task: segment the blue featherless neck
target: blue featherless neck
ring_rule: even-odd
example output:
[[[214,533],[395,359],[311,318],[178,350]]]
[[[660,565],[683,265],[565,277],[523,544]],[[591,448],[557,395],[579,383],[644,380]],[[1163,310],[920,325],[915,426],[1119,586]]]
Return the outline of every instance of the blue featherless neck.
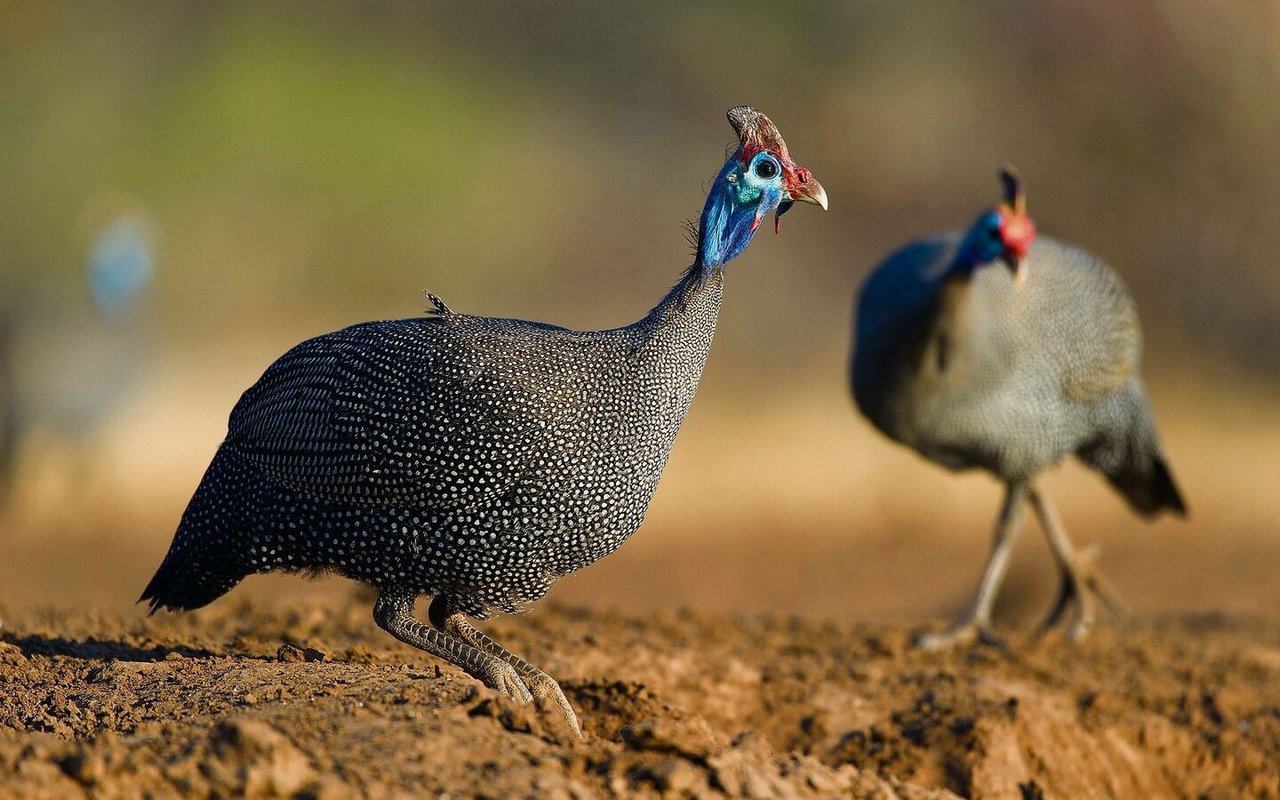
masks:
[[[989,211],[979,215],[964,236],[956,251],[951,268],[953,272],[965,275],[973,273],[977,269],[996,260],[1004,250],[1004,244],[999,235],[1000,216],[995,212]]]
[[[751,241],[764,215],[777,206],[780,195],[775,198],[744,180],[743,167],[736,152],[726,163],[713,183],[700,218],[698,229],[698,247],[692,271],[705,271],[721,267],[741,253]]]

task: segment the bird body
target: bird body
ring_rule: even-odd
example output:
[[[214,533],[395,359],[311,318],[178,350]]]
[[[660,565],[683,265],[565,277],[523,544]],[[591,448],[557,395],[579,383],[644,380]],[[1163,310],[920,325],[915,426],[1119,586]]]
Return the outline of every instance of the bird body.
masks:
[[[155,588],[165,605],[201,605],[231,588],[224,584],[245,574],[276,569],[331,571],[376,585],[390,578],[422,594],[450,593],[467,615],[485,619],[495,610],[512,614],[543,596],[557,578],[586,566],[616,549],[642,522],[708,355],[723,290],[723,271],[691,272],[650,314],[630,326],[604,331],[575,331],[542,324],[453,313],[442,305],[429,317],[362,324],[301,343],[273,364],[232,410],[227,437],[181,524],[201,553],[181,558],[182,568]]]
[[[515,612],[544,595],[555,580],[611,553],[640,526],[708,356],[723,291],[724,265],[744,249],[770,210],[780,216],[798,199],[826,206],[825,191],[793,160],[769,118],[746,106],[728,114],[741,142],[713,182],[699,223],[696,261],[660,303],[635,324],[604,331],[574,331],[546,324],[457,314],[433,296],[434,312],[422,318],[361,324],[302,343],[274,362],[231,412],[228,433],[183,516],[168,554],[141,597],[156,608],[191,609],[215,600],[249,574],[279,569],[309,572],[333,571],[378,588],[374,620],[400,640],[443,658],[518,700],[552,703],[576,733],[577,719],[556,682],[470,625],[466,618],[485,618],[495,611]],[[428,625],[413,618],[414,599],[432,594]]]
[[[983,214],[970,231],[915,241],[892,254],[867,278],[858,300],[855,350],[849,379],[858,408],[885,434],[949,469],[986,469],[1010,486],[1030,486],[1037,473],[1073,454],[1106,476],[1138,512],[1149,515],[1164,509],[1186,511],[1163,457],[1139,371],[1142,341],[1136,306],[1115,271],[1081,248],[1031,233],[1011,270],[999,262],[1009,246],[1000,239],[999,219]]]
[[[1006,480],[1023,480],[1077,452],[1096,466],[1115,466],[1109,475],[1139,511],[1157,511],[1152,492],[1141,492],[1124,469],[1155,472],[1161,457],[1139,370],[1142,341],[1136,307],[1113,269],[1082,249],[1045,237],[1038,238],[1021,267],[1020,279],[1004,269],[982,269],[968,273],[951,269],[961,236],[954,234],[912,244],[892,255],[869,279],[859,302],[857,339],[860,343],[851,376],[858,406],[882,432],[950,469],[982,468]],[[1147,463],[1119,464],[1122,454]]]

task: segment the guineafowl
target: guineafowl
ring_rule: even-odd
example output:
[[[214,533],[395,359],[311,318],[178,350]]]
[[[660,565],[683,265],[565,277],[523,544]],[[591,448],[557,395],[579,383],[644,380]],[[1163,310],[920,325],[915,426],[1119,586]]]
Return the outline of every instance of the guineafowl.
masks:
[[[796,200],[827,206],[823,187],[794,162],[771,120],[748,106],[727,112],[740,142],[713,182],[698,224],[695,262],[662,301],[637,323],[610,330],[576,331],[539,323],[459,314],[435,297],[428,317],[360,324],[304,342],[273,363],[232,410],[226,436],[182,517],[168,554],[141,596],[152,608],[193,609],[219,598],[247,575],[274,570],[337,573],[375,587],[374,620],[392,636],[460,668],[501,693],[548,708],[578,734],[577,718],[557,682],[474,627],[467,618],[485,619],[495,612],[515,613],[542,597],[556,580],[610,554],[639,527],[697,386],[711,344],[723,287],[725,264],[745,249],[767,213],[784,214]],[[430,594],[426,625],[413,617],[415,599]]]
[[[1084,554],[1074,551],[1049,501],[1034,483],[1039,472],[1071,454],[1104,475],[1136,511],[1149,517],[1165,510],[1184,515],[1186,508],[1163,456],[1139,371],[1141,338],[1136,308],[1113,269],[1082,249],[1036,235],[1018,177],[1008,168],[1002,172],[1004,202],[978,217],[968,231],[914,242],[895,252],[866,279],[857,304],[851,384],[857,406],[881,432],[952,470],[984,468],[1007,485],[991,552],[974,601],[966,614],[947,630],[922,637],[920,644],[931,648],[991,637],[991,609],[1019,526],[1024,500],[1034,508],[1060,570],[1060,592],[1042,628],[1055,627],[1069,608],[1075,615],[1067,633],[1075,640],[1087,634],[1095,620],[1094,597],[1117,609],[1120,602]]]
[[[88,302],[82,305],[60,294],[54,303],[29,286],[0,309],[0,508],[5,502],[20,469],[28,468],[29,441],[43,441],[47,450],[67,452],[66,471],[73,493],[90,466],[101,435],[137,399],[150,365],[153,333],[147,321],[155,268],[153,235],[143,216],[131,213],[117,216],[99,232],[88,255],[85,285]]]

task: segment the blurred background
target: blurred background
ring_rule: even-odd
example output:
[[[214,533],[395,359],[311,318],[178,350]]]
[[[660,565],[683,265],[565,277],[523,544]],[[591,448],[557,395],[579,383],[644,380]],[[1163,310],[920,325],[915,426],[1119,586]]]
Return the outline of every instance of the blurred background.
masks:
[[[963,227],[997,196],[996,168],[1007,160],[1021,169],[1041,232],[1086,246],[1117,268],[1136,295],[1147,333],[1145,369],[1168,454],[1193,511],[1190,521],[1141,522],[1097,477],[1070,463],[1046,479],[1077,544],[1100,543],[1102,566],[1138,611],[1272,612],[1280,604],[1278,506],[1280,478],[1280,5],[1182,0],[946,3],[558,3],[210,4],[191,1],[148,5],[0,3],[0,608],[72,603],[126,610],[160,561],[183,509],[223,434],[229,409],[274,357],[302,339],[368,319],[418,315],[428,288],[461,310],[591,328],[632,322],[658,300],[690,259],[681,221],[695,217],[732,138],[723,110],[747,102],[767,112],[831,195],[828,215],[803,206],[732,265],[714,353],[645,526],[619,553],[559,584],[552,599],[625,608],[771,609],[830,617],[916,619],[951,615],[966,602],[985,557],[1000,489],[989,476],[949,474],[879,436],[855,413],[844,386],[852,301],[859,282],[887,251],[917,235]],[[1008,620],[1036,615],[1055,587],[1042,536],[1024,535],[998,613]],[[253,577],[238,591],[273,598],[350,595],[346,581]]]

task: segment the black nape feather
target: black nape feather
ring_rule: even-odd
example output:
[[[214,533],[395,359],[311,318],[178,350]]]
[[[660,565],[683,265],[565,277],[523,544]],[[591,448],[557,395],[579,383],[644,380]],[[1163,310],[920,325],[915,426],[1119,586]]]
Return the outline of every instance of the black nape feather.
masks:
[[[696,257],[701,236],[700,233],[700,222],[695,219],[685,219],[682,224],[684,230],[686,242],[689,246],[691,257]]]

